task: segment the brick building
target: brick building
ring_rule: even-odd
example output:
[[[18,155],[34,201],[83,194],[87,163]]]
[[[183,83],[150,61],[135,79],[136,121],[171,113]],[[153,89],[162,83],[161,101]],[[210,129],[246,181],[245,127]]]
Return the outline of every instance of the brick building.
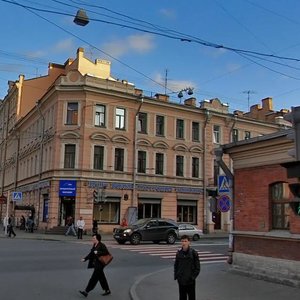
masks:
[[[293,197],[289,188],[289,183],[297,182],[297,178],[288,178],[287,170],[283,165],[287,163],[291,163],[295,160],[287,153],[295,146],[289,137],[290,129],[272,134],[248,140],[222,146],[224,153],[229,155],[233,162],[234,185],[233,202],[233,248],[232,265],[234,270],[249,272],[253,275],[263,278],[300,287],[300,217],[291,208],[289,203]]]
[[[17,219],[23,214],[34,214],[35,222],[40,229],[49,229],[65,225],[66,218],[71,215],[77,220],[81,215],[85,219],[87,229],[91,230],[93,220],[97,220],[101,230],[110,232],[125,216],[129,223],[138,218],[159,216],[196,224],[206,231],[212,232],[216,230],[228,231],[230,221],[228,212],[211,211],[208,202],[210,195],[217,187],[217,178],[220,171],[214,158],[213,149],[218,145],[276,132],[285,125],[282,117],[287,111],[273,111],[271,98],[262,99],[262,106],[253,106],[249,112],[229,112],[229,107],[218,99],[204,100],[199,105],[195,98],[189,98],[180,103],[171,101],[168,95],[157,94],[148,96],[128,81],[115,79],[111,74],[111,65],[109,61],[97,59],[93,62],[84,56],[84,49],[78,48],[76,59],[69,59],[63,64],[50,64],[47,75],[26,80],[22,74],[17,81],[9,82],[7,96],[0,102],[0,135],[1,193],[9,199],[0,204],[0,215],[2,219],[7,210],[13,212]],[[12,202],[12,192],[22,192],[22,198]],[[94,193],[98,193],[98,197],[94,199]]]

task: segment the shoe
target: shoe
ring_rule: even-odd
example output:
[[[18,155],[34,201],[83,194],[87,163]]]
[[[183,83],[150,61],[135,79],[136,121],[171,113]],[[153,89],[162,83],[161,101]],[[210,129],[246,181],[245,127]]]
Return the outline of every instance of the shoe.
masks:
[[[89,296],[87,295],[89,294],[85,291],[79,291],[79,293],[83,295],[85,297]]]
[[[111,294],[111,291],[110,290],[107,290],[102,294],[103,296]]]

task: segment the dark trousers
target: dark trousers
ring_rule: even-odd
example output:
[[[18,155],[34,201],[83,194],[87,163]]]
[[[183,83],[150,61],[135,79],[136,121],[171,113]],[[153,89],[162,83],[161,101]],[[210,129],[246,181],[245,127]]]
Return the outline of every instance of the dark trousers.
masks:
[[[180,285],[179,283],[179,300],[196,300],[195,285],[195,280],[192,284],[188,285]]]
[[[7,231],[8,229],[8,237],[11,237],[12,233],[15,237],[16,235],[14,231],[13,226],[9,225]]]
[[[98,281],[100,281],[99,282],[101,286],[104,291],[108,291],[109,289],[108,283],[106,277],[104,273],[103,268],[95,268],[89,281],[87,286],[85,290],[87,293],[94,289]]]
[[[77,231],[77,237],[78,239],[82,239],[83,231],[83,229],[78,228]]]

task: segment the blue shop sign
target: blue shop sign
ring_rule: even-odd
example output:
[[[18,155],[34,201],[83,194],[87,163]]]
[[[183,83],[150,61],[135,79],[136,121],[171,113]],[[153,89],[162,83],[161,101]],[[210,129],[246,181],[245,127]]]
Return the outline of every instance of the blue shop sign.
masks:
[[[76,196],[76,180],[60,180],[59,185],[59,196]]]

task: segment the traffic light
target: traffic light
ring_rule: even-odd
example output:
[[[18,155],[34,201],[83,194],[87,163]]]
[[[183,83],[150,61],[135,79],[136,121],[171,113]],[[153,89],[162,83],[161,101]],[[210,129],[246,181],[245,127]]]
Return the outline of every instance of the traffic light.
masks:
[[[290,190],[294,196],[294,198],[290,203],[290,205],[293,211],[296,215],[300,216],[300,183],[294,183],[289,185]]]
[[[295,147],[291,152],[288,153],[295,157],[297,161],[300,160],[300,106],[296,106],[298,107],[292,107],[292,108],[291,112],[285,115],[284,114],[284,119],[292,123],[294,131],[293,132],[290,136],[290,137],[293,141],[294,139]]]
[[[93,191],[93,196],[94,202],[98,202],[97,203],[99,202],[99,198],[100,196],[98,191],[96,190]]]

